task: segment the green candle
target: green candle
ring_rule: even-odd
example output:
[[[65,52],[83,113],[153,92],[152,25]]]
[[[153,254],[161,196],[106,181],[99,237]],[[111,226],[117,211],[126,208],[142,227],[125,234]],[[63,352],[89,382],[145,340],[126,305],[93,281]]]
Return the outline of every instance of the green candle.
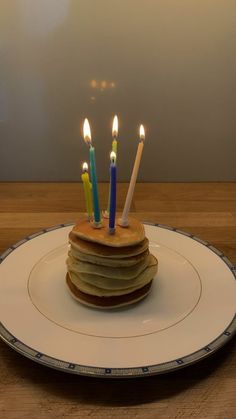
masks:
[[[98,190],[97,181],[96,170],[95,153],[95,149],[92,145],[91,137],[91,133],[89,124],[88,119],[85,119],[83,128],[84,138],[85,142],[88,144],[89,148],[90,166],[91,174],[92,192],[93,196],[94,218],[94,226],[97,227],[101,227],[101,218],[99,202]]]

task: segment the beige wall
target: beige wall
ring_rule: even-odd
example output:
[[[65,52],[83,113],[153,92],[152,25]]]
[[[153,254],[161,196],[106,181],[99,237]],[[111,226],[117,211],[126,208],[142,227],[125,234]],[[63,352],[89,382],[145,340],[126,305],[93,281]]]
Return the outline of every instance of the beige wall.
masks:
[[[80,180],[80,164],[87,156],[87,150],[80,137],[80,123],[86,115],[90,119],[97,152],[97,165],[100,180],[108,180],[108,157],[111,144],[110,126],[112,114],[117,113],[120,119],[119,168],[119,180],[128,180],[137,144],[137,126],[141,121],[147,126],[147,138],[139,179],[146,181],[175,181],[236,180],[236,0],[222,0],[23,0],[0,0],[0,48],[1,56],[0,73],[0,136],[1,142],[0,165],[0,180]]]

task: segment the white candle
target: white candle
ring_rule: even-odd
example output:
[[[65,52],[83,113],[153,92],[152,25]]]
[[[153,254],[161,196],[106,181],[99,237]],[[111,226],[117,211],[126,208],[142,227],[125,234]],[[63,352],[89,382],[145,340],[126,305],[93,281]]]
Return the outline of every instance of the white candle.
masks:
[[[128,216],[130,209],[134,192],[137,177],[141,159],[144,145],[145,133],[143,125],[140,125],[140,141],[138,145],[135,161],[132,173],[128,191],[121,219],[119,221],[119,225],[123,227],[127,227],[129,225],[128,220]]]

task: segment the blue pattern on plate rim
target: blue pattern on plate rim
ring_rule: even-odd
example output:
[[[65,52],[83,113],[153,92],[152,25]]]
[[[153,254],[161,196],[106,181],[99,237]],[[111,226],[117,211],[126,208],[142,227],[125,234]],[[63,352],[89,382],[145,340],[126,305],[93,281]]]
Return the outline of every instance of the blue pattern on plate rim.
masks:
[[[18,352],[30,359],[52,368],[86,376],[119,378],[124,377],[135,377],[159,374],[169,372],[181,367],[189,365],[194,363],[214,352],[226,343],[236,332],[236,313],[234,318],[224,331],[213,341],[206,346],[199,350],[180,359],[175,360],[159,364],[132,368],[115,368],[86,366],[63,361],[38,352],[20,341],[7,330],[0,321],[0,337],[10,346]],[[221,258],[230,270],[236,279],[236,268],[228,258],[224,254],[209,243],[197,237],[190,233],[168,226],[156,223],[142,223],[172,231],[186,236],[198,242],[212,251]],[[65,223],[44,229],[30,235],[16,243],[10,247],[0,255],[0,265],[5,258],[21,245],[38,236],[55,230],[73,225],[73,223]]]

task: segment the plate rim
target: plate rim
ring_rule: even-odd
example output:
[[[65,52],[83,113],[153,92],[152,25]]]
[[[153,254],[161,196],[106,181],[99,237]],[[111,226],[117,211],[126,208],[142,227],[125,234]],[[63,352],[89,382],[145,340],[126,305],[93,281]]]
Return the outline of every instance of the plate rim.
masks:
[[[86,376],[102,378],[131,378],[155,375],[166,373],[191,365],[209,356],[214,353],[228,342],[233,337],[236,332],[236,312],[233,318],[223,332],[206,346],[199,349],[198,350],[179,359],[174,360],[162,363],[137,367],[117,368],[88,366],[64,361],[39,352],[18,339],[0,322],[0,338],[10,347],[24,356],[40,364],[62,371]],[[165,229],[185,236],[196,241],[200,244],[206,247],[218,256],[226,265],[236,280],[236,267],[223,253],[208,242],[198,237],[191,233],[167,225],[142,221],[142,224]],[[39,236],[61,228],[72,226],[75,223],[62,223],[38,231],[24,238],[12,245],[0,255],[0,264],[16,249],[27,242]]]

